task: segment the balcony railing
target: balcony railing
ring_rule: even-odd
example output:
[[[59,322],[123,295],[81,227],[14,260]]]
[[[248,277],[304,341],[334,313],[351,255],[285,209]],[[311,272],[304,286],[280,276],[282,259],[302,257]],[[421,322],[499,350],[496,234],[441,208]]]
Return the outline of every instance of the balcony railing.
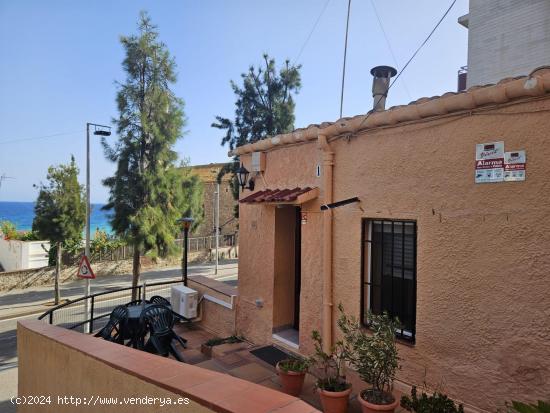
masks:
[[[39,320],[47,320],[50,324],[82,332],[86,331],[86,324],[89,328],[88,331],[92,332],[101,327],[107,322],[107,319],[113,309],[117,306],[126,304],[132,300],[132,293],[134,289],[138,290],[136,296],[142,298],[142,285],[135,287],[131,287],[119,288],[94,294],[84,297],[79,298],[57,306],[47,311],[39,316]],[[170,289],[172,285],[183,282],[180,280],[175,280],[171,281],[167,281],[152,283],[146,285],[146,299],[150,298],[154,295],[159,295],[165,297],[170,297]],[[88,299],[89,309],[89,316],[85,312],[85,303]]]

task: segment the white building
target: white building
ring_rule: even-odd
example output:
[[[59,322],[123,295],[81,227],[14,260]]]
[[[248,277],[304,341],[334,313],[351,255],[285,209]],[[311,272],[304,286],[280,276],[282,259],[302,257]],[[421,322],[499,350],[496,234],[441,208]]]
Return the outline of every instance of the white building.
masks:
[[[37,268],[48,266],[48,255],[47,251],[50,247],[50,241],[31,241],[5,240],[3,236],[0,236],[0,264],[4,271],[13,271]]]
[[[550,64],[550,0],[470,0],[468,14],[459,18],[459,23],[468,29],[468,64],[467,87],[491,83],[495,83],[504,78],[529,74],[535,68]]]

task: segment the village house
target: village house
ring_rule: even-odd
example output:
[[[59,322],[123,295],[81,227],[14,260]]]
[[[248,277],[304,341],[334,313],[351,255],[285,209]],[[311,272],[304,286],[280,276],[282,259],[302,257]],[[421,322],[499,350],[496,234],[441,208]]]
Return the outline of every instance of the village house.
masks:
[[[378,82],[389,82],[391,67],[374,68],[374,110],[368,114],[310,126],[236,148],[230,155],[238,155],[244,167],[255,184],[253,192],[244,187],[240,196],[239,294],[236,331],[255,343],[274,343],[305,355],[312,354],[311,330],[319,329],[327,345],[341,337],[336,324],[341,303],[346,312],[364,321],[367,311],[387,311],[400,318],[402,329],[396,331],[402,365],[395,388],[406,391],[413,385],[438,388],[470,408],[493,411],[507,400],[537,400],[550,395],[550,324],[548,275],[550,271],[550,198],[547,193],[550,180],[550,67],[539,68],[527,76],[504,79],[493,85],[471,87],[467,91],[426,98],[384,110],[385,94],[377,95]]]

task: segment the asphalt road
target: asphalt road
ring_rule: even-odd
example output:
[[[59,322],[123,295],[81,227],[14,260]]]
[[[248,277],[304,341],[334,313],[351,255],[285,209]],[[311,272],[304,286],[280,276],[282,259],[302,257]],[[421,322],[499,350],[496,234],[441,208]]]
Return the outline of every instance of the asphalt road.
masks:
[[[0,320],[0,413],[15,413],[16,409],[9,399],[17,394],[17,346],[16,335],[17,321],[25,319],[36,319],[44,310],[44,302],[52,299],[52,291],[51,287],[37,287],[37,288],[15,291],[3,295],[0,299],[0,317],[14,313],[14,317]],[[217,275],[214,275],[213,265],[189,265],[189,275],[201,275],[220,280],[232,285],[237,285],[237,262],[232,260],[221,265]],[[94,281],[92,293],[106,291],[131,285],[131,275],[105,277]],[[140,279],[155,282],[180,278],[181,274],[179,267],[145,272]],[[82,294],[82,282],[76,281],[62,285],[62,297],[76,297]],[[106,313],[116,306],[128,301],[127,296],[100,301],[96,305],[97,310]],[[81,306],[71,306],[66,310],[67,318],[69,313],[74,314],[82,311]],[[161,290],[155,290],[155,294],[169,296],[169,287]],[[31,312],[35,309],[35,313],[21,316],[16,313]],[[64,318],[63,313],[59,317]]]

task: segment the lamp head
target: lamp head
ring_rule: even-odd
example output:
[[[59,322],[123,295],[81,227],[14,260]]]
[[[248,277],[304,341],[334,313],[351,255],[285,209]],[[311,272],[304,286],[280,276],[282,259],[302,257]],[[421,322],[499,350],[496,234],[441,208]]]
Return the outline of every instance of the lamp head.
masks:
[[[181,224],[183,228],[187,230],[190,228],[194,221],[194,219],[190,217],[183,217],[179,219],[178,220],[177,222]]]
[[[237,171],[237,176],[240,187],[241,185],[241,190],[244,190],[246,186],[249,174],[249,171],[245,168],[243,164],[242,163]]]

